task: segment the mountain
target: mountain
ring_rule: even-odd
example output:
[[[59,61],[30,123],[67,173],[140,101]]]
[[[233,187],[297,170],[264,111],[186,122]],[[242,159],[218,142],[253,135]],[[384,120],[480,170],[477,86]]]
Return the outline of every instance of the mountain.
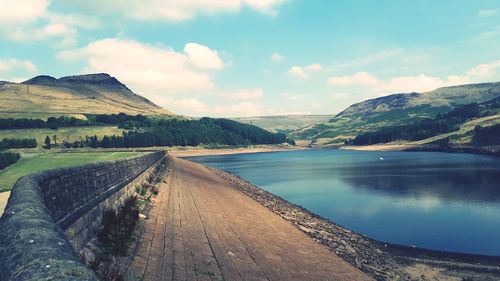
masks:
[[[342,144],[345,140],[354,138],[357,134],[376,131],[386,127],[409,124],[422,120],[435,117],[438,113],[447,113],[458,106],[476,102],[479,103],[488,101],[500,96],[500,82],[492,83],[471,84],[439,88],[433,91],[422,93],[401,93],[368,100],[352,105],[327,122],[310,126],[293,132],[290,136],[297,139],[307,139],[319,144]]]
[[[46,115],[81,114],[99,114],[124,113],[132,115],[172,115],[172,113],[156,105],[147,99],[134,93],[118,80],[107,74],[102,73],[98,74],[92,74],[62,77],[58,79],[45,75],[38,76],[21,83],[0,82],[0,115],[26,115],[30,116],[34,114]]]
[[[286,134],[299,129],[319,123],[323,123],[329,120],[335,116],[333,115],[279,115],[275,116],[259,116],[249,117],[229,118],[239,122],[255,125],[262,128],[272,132],[281,132]]]

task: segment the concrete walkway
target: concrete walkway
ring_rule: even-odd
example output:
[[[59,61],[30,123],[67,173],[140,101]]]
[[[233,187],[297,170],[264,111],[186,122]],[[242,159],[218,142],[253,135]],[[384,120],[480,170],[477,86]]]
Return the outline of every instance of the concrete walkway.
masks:
[[[347,263],[324,247],[308,237],[294,226],[237,190],[204,166],[181,159],[174,158],[171,171],[166,181],[161,188],[145,227],[138,251],[129,270],[129,279],[136,280],[317,280],[371,280],[371,278]]]

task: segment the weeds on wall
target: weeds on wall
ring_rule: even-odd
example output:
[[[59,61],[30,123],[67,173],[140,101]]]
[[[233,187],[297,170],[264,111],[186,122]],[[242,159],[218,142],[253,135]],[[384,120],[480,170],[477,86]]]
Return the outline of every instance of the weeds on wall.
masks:
[[[99,234],[99,239],[105,252],[115,255],[126,255],[130,239],[130,235],[134,229],[139,217],[138,199],[134,195],[125,201],[124,205],[117,210],[108,210],[104,213],[101,230]]]
[[[107,281],[124,281],[129,263],[131,261],[130,256],[134,254],[134,245],[137,244],[139,224],[139,213],[147,214],[152,202],[151,198],[159,193],[159,184],[162,180],[168,167],[168,161],[166,158],[164,162],[157,166],[153,172],[141,184],[135,186],[135,195],[126,201],[122,207],[117,210],[109,210],[104,213],[101,229],[98,238],[102,251],[89,265],[92,269],[98,275],[100,280]],[[143,218],[147,219],[145,214]]]
[[[145,196],[147,192],[146,188],[142,186],[136,186],[135,189],[136,193],[137,193],[141,196]]]

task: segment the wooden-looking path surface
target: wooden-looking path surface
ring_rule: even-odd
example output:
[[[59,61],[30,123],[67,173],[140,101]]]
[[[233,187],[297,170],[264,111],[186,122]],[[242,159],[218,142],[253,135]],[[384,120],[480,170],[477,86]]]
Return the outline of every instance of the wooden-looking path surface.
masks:
[[[371,280],[371,278],[347,263],[324,247],[311,239],[291,224],[234,188],[206,167],[189,161],[173,158],[172,168],[165,183],[160,187],[160,193],[156,199],[146,224],[137,253],[129,270],[128,279],[137,280],[226,280],[315,280],[319,281],[334,280]]]

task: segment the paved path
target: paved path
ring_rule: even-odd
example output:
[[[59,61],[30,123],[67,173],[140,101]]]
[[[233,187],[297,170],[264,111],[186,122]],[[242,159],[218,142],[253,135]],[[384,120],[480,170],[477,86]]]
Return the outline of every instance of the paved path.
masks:
[[[236,190],[206,167],[185,160],[174,158],[172,169],[154,204],[136,255],[130,268],[137,280],[322,280],[372,280],[367,276],[307,236],[295,227],[250,198]]]

